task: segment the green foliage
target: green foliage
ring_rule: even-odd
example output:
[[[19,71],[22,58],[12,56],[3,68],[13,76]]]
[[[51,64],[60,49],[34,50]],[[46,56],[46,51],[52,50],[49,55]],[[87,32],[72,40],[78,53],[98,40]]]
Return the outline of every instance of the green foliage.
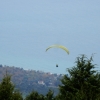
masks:
[[[25,100],[44,100],[44,96],[40,94],[37,93],[39,92],[34,91],[32,92],[27,96]]]
[[[34,91],[29,94],[26,98],[25,100],[56,100],[54,96],[53,97],[54,94],[52,90],[49,90],[47,94],[45,96],[41,94],[37,93],[39,92]]]
[[[58,96],[59,98],[63,98],[63,100],[98,100],[96,99],[100,98],[100,74],[98,73],[94,70],[93,70],[95,67],[94,63],[93,65],[92,62],[93,61],[92,56],[89,60],[86,56],[82,55],[81,57],[77,57],[76,64],[76,66],[71,69],[68,69],[69,75],[69,76],[64,75],[63,79],[62,80],[61,79],[62,85],[59,86],[59,88],[60,92]]]
[[[20,92],[21,91],[16,90],[14,91],[12,96],[13,100],[23,100],[22,95]]]
[[[6,74],[0,84],[0,100],[23,100],[23,99],[20,92],[16,91],[12,82],[11,81],[11,76],[10,76],[7,74]]]
[[[51,90],[49,90],[45,97],[45,100],[55,100],[54,96],[54,92]]]

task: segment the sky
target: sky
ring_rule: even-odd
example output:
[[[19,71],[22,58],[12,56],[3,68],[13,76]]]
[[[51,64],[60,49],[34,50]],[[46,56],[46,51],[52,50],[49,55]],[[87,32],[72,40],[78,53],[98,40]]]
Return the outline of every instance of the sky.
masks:
[[[94,58],[93,64],[97,64],[97,69],[100,70],[100,16],[100,0],[27,0],[13,0],[5,1],[7,0],[3,0],[1,1],[0,2],[0,64],[10,66],[20,67],[21,68],[31,70],[38,70],[46,72],[56,73],[59,74],[63,74],[67,73],[66,69],[75,66],[76,57],[80,57],[80,54],[85,54],[89,59],[93,53],[94,54]],[[70,53],[69,55],[63,50],[61,49],[53,48],[45,52],[46,48],[54,44],[59,44],[64,46],[67,47]],[[55,67],[57,63],[59,67]]]

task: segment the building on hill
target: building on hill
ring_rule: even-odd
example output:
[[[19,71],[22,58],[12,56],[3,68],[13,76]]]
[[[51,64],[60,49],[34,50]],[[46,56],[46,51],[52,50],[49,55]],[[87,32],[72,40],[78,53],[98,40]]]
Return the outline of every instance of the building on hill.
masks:
[[[38,81],[38,84],[43,85],[45,85],[44,81]]]

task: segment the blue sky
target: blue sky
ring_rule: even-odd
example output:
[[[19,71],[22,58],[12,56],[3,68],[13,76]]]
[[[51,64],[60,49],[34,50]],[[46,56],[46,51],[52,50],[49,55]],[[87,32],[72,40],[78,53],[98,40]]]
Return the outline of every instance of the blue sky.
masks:
[[[5,65],[19,67],[26,69],[43,70],[41,71],[56,73],[66,73],[66,68],[70,68],[75,65],[75,60],[80,54],[84,54],[89,57],[93,54],[91,53],[96,53],[94,56],[94,62],[92,63],[96,63],[99,70],[100,62],[100,50],[99,52],[100,46],[100,1],[98,0],[83,0],[85,1],[77,0],[71,0],[73,1],[65,0],[27,0],[11,0],[7,1],[3,0],[0,3],[0,64]],[[70,53],[69,55],[65,54],[67,53],[60,49],[52,49],[47,52],[45,52],[46,48],[53,44],[60,44],[65,46],[69,49]],[[60,65],[58,66],[60,67],[56,68],[56,64]]]

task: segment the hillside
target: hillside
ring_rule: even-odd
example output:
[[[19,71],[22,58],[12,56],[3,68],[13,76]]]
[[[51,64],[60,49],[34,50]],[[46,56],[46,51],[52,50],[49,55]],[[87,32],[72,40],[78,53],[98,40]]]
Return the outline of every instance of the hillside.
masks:
[[[49,89],[53,90],[55,94],[55,96],[58,92],[58,85],[60,85],[61,84],[60,79],[61,79],[63,75],[62,74],[58,75],[57,74],[53,74],[49,72],[45,73],[47,72],[32,70],[25,70],[22,68],[20,68],[12,66],[6,66],[0,65],[0,82],[4,76],[6,73],[6,72],[10,75],[11,75],[12,82],[14,83],[16,88],[20,90],[23,94],[27,94],[34,90],[34,91],[38,91],[41,94],[46,94]]]

